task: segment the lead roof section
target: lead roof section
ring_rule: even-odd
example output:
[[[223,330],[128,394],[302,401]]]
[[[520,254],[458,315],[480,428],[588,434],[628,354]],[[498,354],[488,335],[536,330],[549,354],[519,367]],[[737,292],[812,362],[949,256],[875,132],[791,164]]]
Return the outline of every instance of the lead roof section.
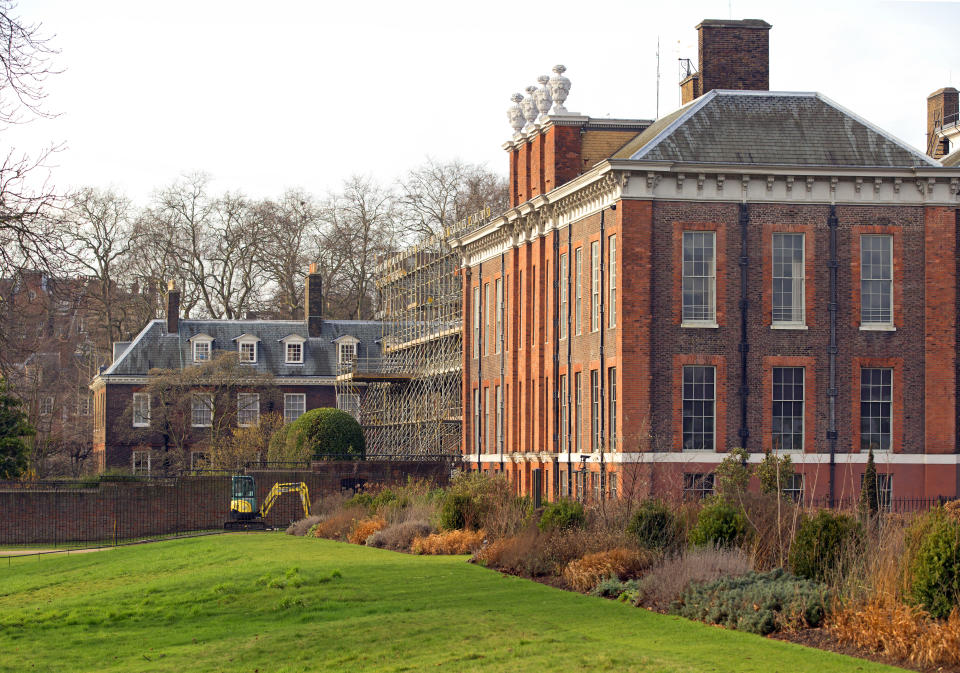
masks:
[[[245,364],[262,373],[269,373],[279,377],[328,377],[337,375],[338,348],[334,340],[342,336],[352,336],[358,339],[357,354],[359,358],[380,357],[380,339],[382,323],[378,321],[324,320],[321,327],[321,337],[309,338],[304,321],[236,320],[183,320],[179,322],[179,333],[167,334],[163,319],[150,322],[101,376],[144,376],[152,369],[176,369],[194,364],[190,338],[201,333],[213,337],[212,354],[238,351],[238,344],[234,339],[244,334],[257,335],[261,340],[257,345],[257,363]],[[286,364],[283,339],[290,335],[297,335],[304,338],[303,364]]]
[[[908,167],[941,165],[922,153],[818,93],[772,92],[713,90],[674,112],[660,119],[620,149],[612,158],[617,159],[746,165],[761,164],[815,166]]]

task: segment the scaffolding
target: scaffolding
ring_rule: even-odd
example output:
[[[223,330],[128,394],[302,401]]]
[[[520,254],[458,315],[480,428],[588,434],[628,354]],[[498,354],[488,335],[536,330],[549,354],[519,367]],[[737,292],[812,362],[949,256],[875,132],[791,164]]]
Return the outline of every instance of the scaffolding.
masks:
[[[480,226],[490,218],[490,209],[486,208],[446,229],[442,235],[434,235],[387,258],[376,269],[375,285],[379,295],[382,326],[380,357],[358,358],[341,364],[336,383],[338,395],[357,395],[360,400],[358,418],[364,429],[368,455],[435,456],[439,454],[459,454],[462,419],[462,355],[463,297],[460,253],[451,245],[454,239]]]

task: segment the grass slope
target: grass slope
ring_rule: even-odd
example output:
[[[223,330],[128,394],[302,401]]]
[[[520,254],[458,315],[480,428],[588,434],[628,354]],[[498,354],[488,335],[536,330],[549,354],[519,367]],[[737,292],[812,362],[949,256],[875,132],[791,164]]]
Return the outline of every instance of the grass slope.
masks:
[[[301,671],[690,671],[827,672],[899,670],[868,662],[660,615],[610,601],[573,594],[467,564],[463,557],[417,557],[363,547],[273,533],[178,540],[67,557],[14,560],[9,568],[0,566],[0,671],[242,671],[270,673]]]

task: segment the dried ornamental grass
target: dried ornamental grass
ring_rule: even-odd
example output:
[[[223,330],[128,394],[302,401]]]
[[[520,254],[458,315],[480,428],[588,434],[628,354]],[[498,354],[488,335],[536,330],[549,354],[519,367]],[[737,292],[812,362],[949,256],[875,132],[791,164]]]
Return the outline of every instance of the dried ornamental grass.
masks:
[[[893,657],[917,664],[933,666],[960,665],[960,610],[955,608],[946,620],[936,620],[919,607],[912,607],[891,599],[878,598],[858,606],[836,609],[830,620],[830,629],[841,642],[852,644],[870,651],[885,653]]]
[[[562,576],[570,585],[573,589],[583,592],[589,591],[605,578],[616,576],[623,579],[635,577],[653,564],[656,558],[653,553],[645,550],[634,550],[622,548],[588,554],[578,560],[571,561],[563,571]]]
[[[378,531],[386,527],[387,523],[383,518],[377,516],[357,521],[353,529],[348,536],[348,542],[355,544],[364,544],[369,536]]]
[[[370,535],[366,540],[366,546],[390,549],[400,551],[408,551],[415,538],[428,536],[432,532],[432,528],[427,521],[410,520],[388,526]]]
[[[365,511],[357,508],[350,508],[339,510],[332,513],[323,520],[311,528],[314,537],[343,541],[353,529],[356,521],[363,517]]]
[[[478,531],[462,530],[453,530],[415,538],[411,544],[411,552],[416,554],[439,555],[455,555],[472,553],[481,547],[485,538],[485,533],[482,529]]]

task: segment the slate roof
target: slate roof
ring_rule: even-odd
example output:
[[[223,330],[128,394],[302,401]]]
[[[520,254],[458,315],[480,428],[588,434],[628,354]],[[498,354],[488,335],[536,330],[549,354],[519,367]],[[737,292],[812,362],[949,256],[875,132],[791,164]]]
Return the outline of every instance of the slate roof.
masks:
[[[942,158],[941,161],[942,165],[946,167],[955,167],[960,166],[960,149],[959,149]]]
[[[225,351],[237,352],[238,346],[234,339],[244,334],[253,334],[260,338],[257,350],[257,363],[248,365],[258,371],[280,377],[331,377],[337,374],[337,346],[333,341],[339,337],[349,335],[358,339],[357,354],[359,358],[380,357],[381,322],[377,321],[339,320],[323,320],[320,337],[309,338],[305,321],[259,320],[196,320],[180,319],[178,333],[166,334],[166,320],[152,320],[101,375],[108,380],[110,376],[144,376],[153,368],[173,369],[193,364],[190,338],[199,334],[207,334],[213,337],[212,355]],[[286,365],[283,339],[290,335],[298,335],[305,338],[303,364]]]
[[[939,163],[818,93],[713,90],[656,122],[621,148],[612,158],[634,160],[753,165],[897,167],[939,166]]]

